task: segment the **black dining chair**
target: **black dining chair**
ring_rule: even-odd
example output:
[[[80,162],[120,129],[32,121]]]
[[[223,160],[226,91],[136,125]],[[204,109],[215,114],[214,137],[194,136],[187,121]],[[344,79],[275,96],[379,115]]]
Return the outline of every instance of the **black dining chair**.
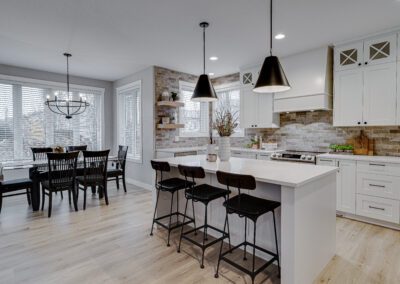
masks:
[[[33,183],[31,179],[27,178],[23,178],[19,179],[9,180],[1,182],[0,183],[0,211],[1,213],[2,205],[2,200],[4,197],[8,197],[20,195],[26,195],[28,203],[28,205],[31,205],[31,190],[33,186]],[[26,190],[22,193],[21,190]]]
[[[42,186],[42,211],[44,208],[45,198],[46,194],[49,198],[49,202],[48,217],[51,217],[52,205],[52,193],[60,192],[64,191],[68,191],[69,202],[71,206],[71,196],[72,194],[75,211],[78,211],[77,203],[77,199],[75,187],[76,183],[76,177],[77,159],[80,152],[72,152],[68,153],[47,153],[48,161],[48,179],[41,182]]]
[[[107,181],[111,181],[115,180],[116,182],[117,189],[119,189],[119,178],[122,177],[123,187],[125,192],[127,192],[126,187],[125,175],[126,159],[128,151],[128,146],[125,146],[119,145],[118,156],[118,161],[115,162],[115,167],[109,168],[107,170]]]
[[[41,160],[46,161],[47,159],[47,153],[49,153],[53,152],[53,149],[50,147],[32,147],[31,149],[33,156],[33,161],[39,161]]]
[[[106,204],[107,205],[109,204],[107,190],[107,169],[108,157],[110,150],[106,150],[102,151],[83,151],[84,163],[84,169],[83,176],[78,176],[76,180],[78,185],[78,193],[79,189],[83,191],[84,195],[83,210],[87,209],[86,208],[86,204],[87,188],[90,187],[92,188],[99,187],[104,196]]]
[[[68,152],[79,151],[86,151],[87,149],[87,145],[82,145],[78,146],[67,146],[66,149],[67,154]]]

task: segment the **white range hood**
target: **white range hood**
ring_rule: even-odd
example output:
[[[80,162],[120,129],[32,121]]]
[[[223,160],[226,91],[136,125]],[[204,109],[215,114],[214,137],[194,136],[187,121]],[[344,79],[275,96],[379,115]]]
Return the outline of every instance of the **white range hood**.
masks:
[[[325,47],[290,56],[281,58],[281,63],[292,88],[288,92],[276,93],[274,96],[274,112],[291,112],[302,111],[325,110],[332,110],[333,80],[333,55],[332,48]]]

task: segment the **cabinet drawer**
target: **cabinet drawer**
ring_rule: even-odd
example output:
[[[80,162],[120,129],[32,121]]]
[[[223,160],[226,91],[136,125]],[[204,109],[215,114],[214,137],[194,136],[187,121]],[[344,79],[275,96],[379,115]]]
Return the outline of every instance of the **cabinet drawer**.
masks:
[[[358,161],[357,164],[357,172],[361,172],[372,173],[372,174],[377,173],[383,174],[390,175],[400,176],[400,164],[394,164],[388,163],[376,162]]]
[[[357,193],[362,194],[373,196],[394,199],[400,200],[400,178],[398,177],[367,173],[361,173],[361,172],[357,174]]]
[[[323,158],[317,157],[317,165],[334,166],[336,166],[336,162],[335,159],[327,158]]]
[[[262,160],[270,160],[270,154],[257,154],[257,159]]]
[[[231,154],[232,157],[246,158],[251,159],[255,159],[257,158],[257,154],[253,153],[242,152],[238,151],[232,151]]]
[[[356,214],[358,215],[394,223],[399,223],[400,205],[398,200],[393,200],[384,198],[376,197],[369,196],[361,194],[357,194]]]

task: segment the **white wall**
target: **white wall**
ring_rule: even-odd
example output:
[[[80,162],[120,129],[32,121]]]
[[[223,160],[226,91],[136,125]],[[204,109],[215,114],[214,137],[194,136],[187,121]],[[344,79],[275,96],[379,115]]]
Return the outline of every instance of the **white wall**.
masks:
[[[109,81],[105,81],[81,77],[71,76],[70,79],[71,84],[83,85],[88,86],[96,87],[105,89],[104,96],[104,137],[105,139],[103,145],[103,149],[111,149],[114,144],[113,137],[113,101],[113,88],[112,90],[113,83]],[[66,82],[66,75],[64,74],[55,73],[25,68],[7,65],[0,64],[0,74],[4,75],[21,77],[33,79],[49,81],[56,82]]]
[[[113,88],[114,92],[114,101],[113,105],[114,119],[114,149],[117,149],[118,145],[117,136],[118,138],[117,127],[118,120],[116,94],[116,88],[136,81],[141,80],[142,86],[141,92],[142,96],[143,126],[143,156],[142,163],[138,163],[127,161],[126,174],[127,181],[138,185],[148,189],[152,188],[153,181],[152,178],[152,169],[149,161],[154,158],[155,148],[155,126],[154,122],[155,100],[155,96],[154,67],[150,67],[148,68],[118,80],[114,82]]]

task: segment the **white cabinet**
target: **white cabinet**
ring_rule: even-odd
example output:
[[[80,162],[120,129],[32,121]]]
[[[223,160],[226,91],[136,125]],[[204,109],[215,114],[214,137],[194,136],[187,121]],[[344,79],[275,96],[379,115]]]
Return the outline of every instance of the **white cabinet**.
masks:
[[[394,223],[399,223],[400,205],[398,200],[395,200],[359,194],[357,196],[357,215],[363,216],[384,221]]]
[[[396,64],[394,61],[393,63],[389,63],[369,66],[364,69],[364,82],[363,121],[364,125],[374,126],[391,125],[396,125]]]
[[[240,107],[240,126],[243,128],[275,128],[279,127],[279,114],[273,112],[273,95],[269,94],[258,94],[253,92],[253,86],[246,86],[241,88]]]
[[[356,210],[356,161],[344,160],[338,160],[336,165],[340,168],[337,177],[337,210],[348,213],[355,214]]]
[[[269,153],[259,153],[261,154],[257,154],[257,159],[260,160],[271,160],[271,154]]]
[[[231,156],[233,157],[244,158],[251,159],[255,159],[257,158],[257,154],[255,153],[248,152],[244,152],[239,150],[232,150],[231,152]]]
[[[396,61],[397,51],[397,38],[396,34],[390,34],[364,40],[335,48],[334,101],[334,117],[333,122],[334,126],[356,126],[360,125],[369,126],[380,126],[397,125],[400,121],[400,115],[397,88],[397,79],[397,65]]]
[[[349,126],[360,125],[363,119],[363,72],[359,69],[352,69],[339,72],[336,72],[335,77],[334,111],[334,126]]]

